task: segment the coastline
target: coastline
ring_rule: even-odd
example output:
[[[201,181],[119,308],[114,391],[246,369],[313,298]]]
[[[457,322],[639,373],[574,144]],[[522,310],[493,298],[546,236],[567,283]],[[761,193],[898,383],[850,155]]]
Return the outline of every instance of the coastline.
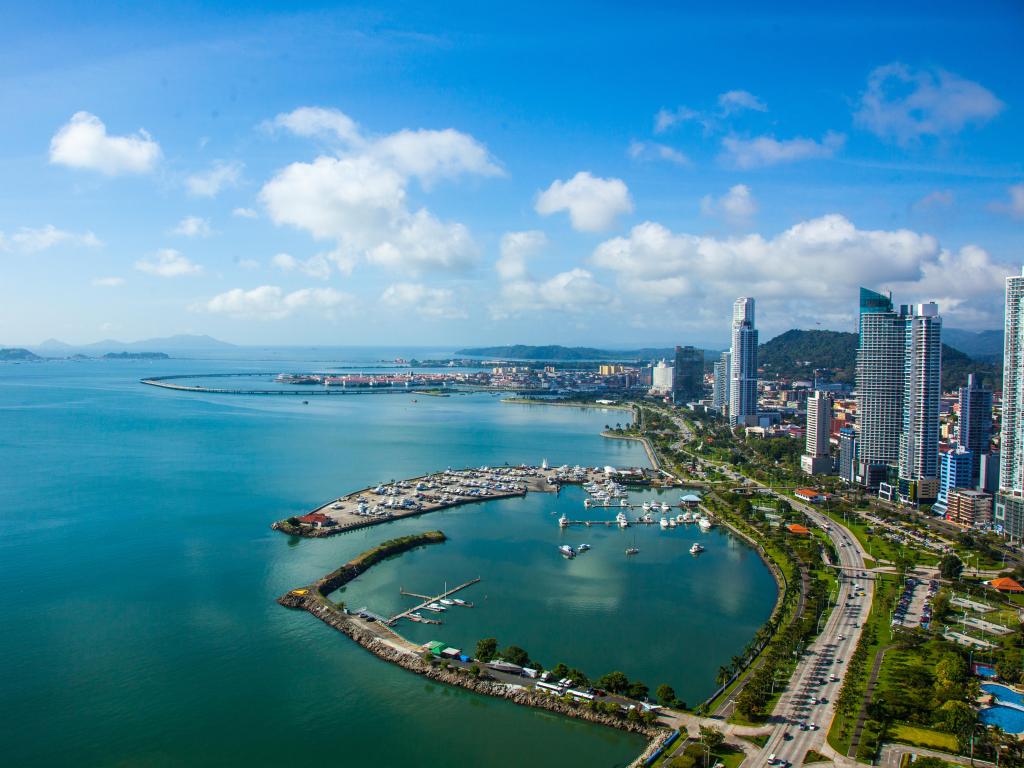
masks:
[[[568,407],[590,409],[616,410],[633,411],[632,406],[617,404],[607,404],[580,402],[557,401],[529,398],[508,397],[500,400],[501,403],[526,405],[541,405],[561,407]]]

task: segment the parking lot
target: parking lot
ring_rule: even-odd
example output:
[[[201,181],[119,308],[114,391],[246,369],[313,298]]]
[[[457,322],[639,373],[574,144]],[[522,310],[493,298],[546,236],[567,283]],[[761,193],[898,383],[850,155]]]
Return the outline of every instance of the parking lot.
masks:
[[[936,580],[927,581],[913,578],[907,578],[904,588],[893,611],[892,626],[899,626],[907,628],[921,627],[927,629],[932,619],[931,601],[938,591],[939,586]]]

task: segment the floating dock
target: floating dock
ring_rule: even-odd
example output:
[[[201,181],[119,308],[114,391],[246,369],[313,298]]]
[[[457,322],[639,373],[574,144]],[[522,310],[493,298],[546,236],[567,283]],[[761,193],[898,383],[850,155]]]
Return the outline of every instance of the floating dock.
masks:
[[[443,592],[436,596],[431,597],[408,592],[403,589],[400,590],[401,594],[423,599],[423,601],[414,607],[395,615],[386,621],[387,625],[392,626],[402,618],[406,618],[423,623],[433,623],[440,624],[440,621],[425,619],[421,617],[417,619],[411,618],[410,614],[416,613],[428,606],[479,582],[482,578],[478,577]]]

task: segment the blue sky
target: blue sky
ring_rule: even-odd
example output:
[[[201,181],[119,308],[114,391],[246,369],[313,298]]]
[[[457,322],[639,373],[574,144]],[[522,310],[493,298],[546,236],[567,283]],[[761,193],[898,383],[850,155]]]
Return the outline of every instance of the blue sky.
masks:
[[[1001,326],[1003,278],[1024,263],[1024,166],[1020,154],[1024,12],[1018,3],[871,5],[829,12],[793,5],[767,13],[761,3],[669,8],[662,4],[462,4],[380,3],[375,5],[178,3],[129,6],[101,2],[88,5],[44,3],[7,10],[0,34],[0,164],[0,343],[34,344],[50,336],[76,342],[202,332],[237,343],[370,344],[581,343],[595,345],[723,343],[734,297],[754,295],[765,337],[794,326],[853,330],[857,285],[893,290],[898,302],[937,300],[950,327],[981,329]]]

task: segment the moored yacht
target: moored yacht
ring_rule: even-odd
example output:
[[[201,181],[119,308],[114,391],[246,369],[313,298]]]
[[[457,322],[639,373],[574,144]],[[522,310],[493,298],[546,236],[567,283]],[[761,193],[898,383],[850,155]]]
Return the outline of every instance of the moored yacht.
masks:
[[[668,520],[664,515],[660,520],[659,524],[660,526],[663,530],[668,528],[669,526]]]
[[[620,511],[616,516],[616,522],[620,528],[625,528],[629,526],[628,520],[625,514]]]
[[[560,553],[567,559],[571,559],[576,556],[576,552],[571,546],[567,545],[563,545],[559,546]]]
[[[690,549],[690,554],[698,554],[704,552],[705,548],[699,543],[694,543]]]
[[[708,517],[705,516],[698,519],[698,524],[701,530],[708,530],[712,528],[712,523]]]
[[[562,529],[568,527],[569,523],[568,517],[564,514],[559,518],[559,525]]]

